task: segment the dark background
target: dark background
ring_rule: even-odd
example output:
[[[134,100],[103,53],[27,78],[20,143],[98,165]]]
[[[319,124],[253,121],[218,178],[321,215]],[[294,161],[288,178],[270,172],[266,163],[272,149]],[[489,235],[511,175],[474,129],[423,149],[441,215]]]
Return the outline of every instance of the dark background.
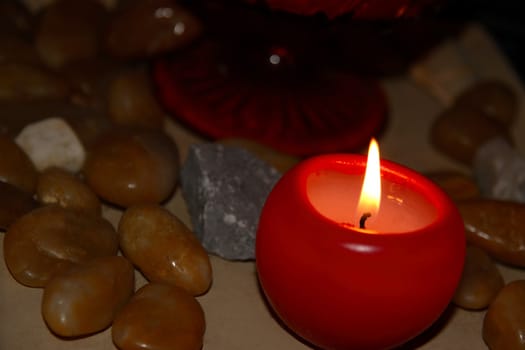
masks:
[[[525,83],[525,11],[523,11],[525,4],[525,0],[450,0],[448,11],[450,16],[457,16],[469,20],[474,20],[480,22],[487,30],[497,42],[504,54],[506,54],[521,80]]]

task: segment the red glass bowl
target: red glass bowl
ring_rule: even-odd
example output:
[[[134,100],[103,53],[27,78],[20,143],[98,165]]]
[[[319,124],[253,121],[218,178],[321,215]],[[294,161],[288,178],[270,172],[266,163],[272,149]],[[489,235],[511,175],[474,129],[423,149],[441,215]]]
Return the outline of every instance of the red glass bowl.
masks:
[[[211,139],[230,138],[247,138],[286,153],[302,156],[316,154],[359,150],[365,147],[372,136],[378,136],[387,121],[388,113],[388,102],[379,80],[386,75],[402,74],[410,64],[449,33],[449,29],[428,21],[357,21],[350,17],[328,20],[321,16],[301,16],[245,4],[228,4],[223,1],[209,1],[195,6],[192,10],[206,25],[205,36],[191,46],[169,55],[158,58],[153,64],[153,73],[160,100],[169,114],[194,130]],[[374,7],[387,8],[384,1],[372,1]],[[412,6],[423,1],[412,1]]]
[[[366,145],[371,137],[379,133],[386,119],[388,111],[387,99],[378,81],[359,77],[345,71],[325,72],[321,75],[306,77],[292,77],[270,71],[273,64],[269,62],[272,58],[281,62],[287,59],[286,48],[277,47],[269,48],[267,58],[269,63],[258,74],[269,74],[268,80],[262,81],[260,76],[227,73],[228,68],[213,56],[219,49],[216,43],[209,41],[200,44],[183,54],[158,60],[154,67],[154,76],[161,102],[173,117],[208,137],[214,139],[235,137],[250,139],[286,153],[300,156],[358,149]]]
[[[192,10],[206,25],[205,36],[188,48],[160,58],[154,63],[153,72],[160,99],[166,109],[175,119],[211,139],[231,138],[247,138],[286,153],[301,156],[359,149],[366,146],[372,136],[378,136],[387,119],[388,101],[376,75],[363,74],[344,57],[339,30],[325,20],[269,11],[263,7],[212,1],[196,5]]]
[[[305,15],[313,15],[317,13],[323,13],[332,18],[346,14],[351,14],[353,18],[371,20],[415,17],[435,6],[440,5],[444,1],[436,0],[315,0],[311,1],[297,0],[265,0],[265,2],[270,8]],[[255,3],[257,0],[245,0],[250,3]]]

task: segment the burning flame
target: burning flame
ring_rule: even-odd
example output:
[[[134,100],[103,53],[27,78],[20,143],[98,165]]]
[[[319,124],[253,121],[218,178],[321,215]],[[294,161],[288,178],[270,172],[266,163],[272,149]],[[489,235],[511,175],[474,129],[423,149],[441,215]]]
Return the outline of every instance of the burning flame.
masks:
[[[366,220],[366,218],[375,216],[379,211],[381,196],[380,163],[379,147],[376,140],[372,138],[369,147],[365,175],[357,208],[357,215],[362,220]]]

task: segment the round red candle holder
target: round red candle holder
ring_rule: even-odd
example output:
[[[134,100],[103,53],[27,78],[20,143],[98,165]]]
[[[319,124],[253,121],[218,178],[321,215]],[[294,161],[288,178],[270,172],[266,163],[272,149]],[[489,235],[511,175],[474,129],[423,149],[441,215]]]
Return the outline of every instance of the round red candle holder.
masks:
[[[276,313],[291,330],[309,342],[324,349],[382,349],[391,348],[404,343],[421,333],[436,321],[449,304],[461,275],[465,254],[465,239],[462,219],[452,202],[435,184],[413,170],[381,159],[382,202],[376,217],[365,230],[358,228],[356,206],[366,165],[366,157],[360,155],[334,154],[314,157],[304,161],[285,174],[276,185],[267,199],[260,218],[256,241],[256,263],[260,284],[270,304]]]

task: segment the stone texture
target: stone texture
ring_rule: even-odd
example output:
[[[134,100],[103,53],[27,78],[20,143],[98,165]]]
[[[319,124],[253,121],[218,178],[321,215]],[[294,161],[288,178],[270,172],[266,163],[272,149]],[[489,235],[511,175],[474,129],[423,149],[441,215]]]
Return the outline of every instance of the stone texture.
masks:
[[[128,6],[122,7],[122,11],[116,12],[107,27],[105,35],[106,51],[113,57],[122,59],[145,58],[173,51],[184,47],[200,36],[203,27],[199,19],[174,0],[151,0],[147,1],[134,1]]]
[[[202,349],[206,325],[204,312],[198,300],[179,287],[153,283],[147,284],[139,289],[117,315],[114,321],[111,331],[113,342],[119,350],[138,350],[142,349],[159,350],[198,350]]]
[[[481,79],[462,92],[457,98],[455,102],[456,105],[463,105],[468,108],[479,110],[487,117],[498,121],[507,126],[511,126],[517,118],[519,108],[518,97],[512,86],[505,81],[494,79]]]
[[[69,84],[65,79],[54,72],[43,67],[16,62],[0,63],[0,100],[7,101],[32,101],[42,99],[66,99],[70,92],[70,88]]]
[[[34,192],[37,180],[37,171],[32,161],[26,153],[11,137],[0,134],[0,152],[1,156],[0,167],[0,181],[10,184],[28,193],[32,193]]]
[[[276,170],[263,161],[253,156],[243,149],[216,144],[199,144],[191,147],[181,173],[181,180],[182,192],[188,206],[195,232],[208,252],[230,260],[249,260],[255,258],[255,236],[260,213],[267,197],[280,175]]]
[[[475,177],[482,193],[488,197],[501,200],[515,201],[525,203],[525,157],[512,147],[510,143],[501,138],[496,138],[487,142],[479,148],[474,159],[473,169]]]
[[[119,221],[118,229],[120,248],[122,252],[143,274],[150,281],[170,285],[175,285],[195,296],[204,294],[210,287],[212,280],[212,268],[208,255],[194,234],[175,216],[162,206],[153,204],[134,205],[126,210]]]
[[[86,155],[82,143],[75,132],[68,123],[61,118],[47,118],[47,119],[30,124],[25,127],[15,139],[16,143],[25,151],[39,172],[50,167],[57,167],[65,169],[72,172],[77,172],[82,168]]]
[[[490,306],[484,318],[482,332],[482,336],[489,349],[494,350],[518,350],[525,348],[525,341],[523,335],[525,332],[525,319],[523,316],[525,313],[525,280],[517,280],[509,283],[500,291]]]
[[[177,184],[179,173],[179,158],[178,149],[172,138],[160,130],[136,129],[117,127],[100,136],[91,147],[84,168],[86,182],[101,199],[125,208],[134,205],[148,203],[159,203],[171,196]]]
[[[437,150],[451,158],[466,165],[471,166],[478,149],[487,142],[495,138],[502,138],[506,140],[510,140],[509,131],[506,126],[495,120],[485,117],[483,113],[477,110],[469,109],[463,106],[454,106],[443,110],[433,123],[430,132],[430,141]]]
[[[455,202],[464,222],[467,242],[482,249],[492,257],[504,263],[521,267],[525,267],[525,236],[522,231],[525,226],[525,204],[517,202],[483,198]]]
[[[454,304],[465,309],[472,310],[481,310],[487,308],[504,285],[504,280],[498,268],[486,252],[479,248],[474,246],[468,246],[466,250],[466,255],[465,264],[460,282],[456,290],[453,300]]]
[[[26,286],[33,287],[44,287],[50,279],[75,264],[83,263],[98,257],[117,255],[118,249],[118,238],[114,228],[110,222],[100,216],[64,208],[56,205],[49,205],[35,209],[20,217],[9,226],[4,236],[3,251],[5,262],[7,267],[16,281]]]
[[[436,183],[450,198],[456,201],[477,198],[480,196],[480,190],[472,177],[455,170],[444,170],[440,171],[436,171],[424,174],[430,179]]]
[[[0,232],[6,230],[15,221],[21,216],[36,208],[38,204],[34,199],[32,195],[20,189],[15,186],[3,181],[0,178],[0,198],[2,199],[0,202]]]
[[[42,299],[42,315],[48,327],[56,334],[63,337],[78,337],[91,334],[102,330],[110,326],[118,311],[127,303],[134,291],[134,269],[132,264],[122,256],[107,256],[96,258],[85,263],[73,265],[65,271],[56,275],[46,284]]]
[[[88,60],[95,58],[98,54],[100,43],[99,37],[105,25],[105,18],[106,12],[104,7],[100,3],[90,0],[77,0],[73,2],[68,0],[60,0],[46,8],[43,12],[40,18],[38,27],[35,34],[35,47],[42,61],[48,66],[54,69],[58,69],[74,62],[78,62]]]

